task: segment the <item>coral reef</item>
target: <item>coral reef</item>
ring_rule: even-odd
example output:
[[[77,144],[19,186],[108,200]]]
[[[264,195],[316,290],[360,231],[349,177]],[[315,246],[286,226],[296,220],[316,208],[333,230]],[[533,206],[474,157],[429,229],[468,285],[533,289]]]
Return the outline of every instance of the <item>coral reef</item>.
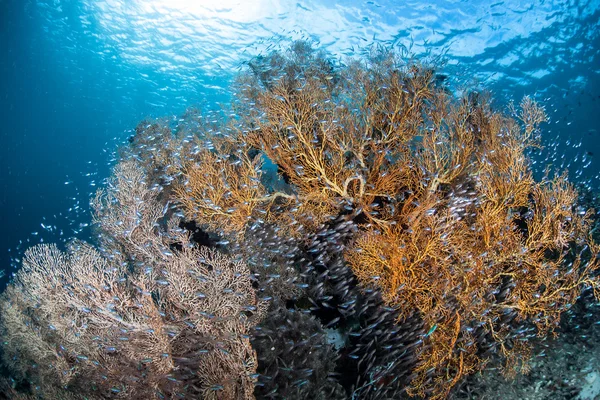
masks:
[[[100,191],[94,200],[95,218],[103,233],[103,242],[98,251],[84,242],[73,242],[65,254],[52,245],[39,245],[28,250],[14,282],[4,293],[1,301],[2,315],[3,359],[17,379],[28,380],[34,394],[47,399],[58,398],[55,392],[61,390],[75,398],[133,398],[144,399],[182,396],[208,398],[253,398],[256,369],[256,355],[249,341],[251,329],[263,318],[266,304],[258,300],[246,265],[210,248],[191,245],[188,233],[178,228],[179,218],[172,215],[163,225],[159,223],[166,216],[162,206],[156,200],[158,194],[147,187],[144,170],[134,161],[127,161],[117,165],[106,190]]]
[[[544,109],[529,96],[503,113],[492,109],[490,95],[469,90],[454,95],[435,71],[435,63],[412,60],[385,49],[374,49],[363,58],[338,64],[305,42],[295,42],[287,52],[277,52],[252,60],[233,86],[236,97],[226,115],[191,109],[174,125],[165,120],[140,122],[104,188],[92,200],[97,247],[75,240],[64,253],[51,245],[37,246],[27,251],[22,268],[1,299],[2,360],[14,380],[1,382],[17,398],[204,398],[233,399],[266,398],[325,398],[380,399],[415,397],[439,399],[465,390],[464,380],[489,365],[500,366],[507,378],[528,370],[536,339],[552,335],[586,288],[598,298],[598,244],[592,238],[593,212],[580,204],[578,192],[565,176],[548,171],[540,181],[534,180],[527,149],[540,146],[540,127],[546,120]]]
[[[504,359],[507,375],[526,368],[531,346],[524,338],[529,329],[514,329],[510,321],[529,326],[541,337],[555,330],[561,314],[573,304],[584,287],[598,288],[596,255],[600,247],[589,237],[591,212],[577,207],[577,192],[564,176],[546,177],[535,183],[525,151],[539,143],[539,125],[546,120],[544,110],[529,97],[509,109],[511,116],[494,111],[487,96],[472,92],[456,97],[440,86],[433,68],[418,62],[406,61],[385,50],[376,51],[365,60],[351,62],[337,68],[324,61],[323,55],[299,44],[286,53],[262,58],[237,83],[239,123],[231,126],[225,142],[236,150],[227,152],[231,164],[253,178],[254,184],[223,179],[217,188],[226,192],[226,204],[209,202],[211,209],[224,213],[214,225],[233,226],[226,219],[268,222],[302,241],[344,213],[357,225],[357,234],[341,249],[349,266],[363,287],[380,289],[385,303],[398,311],[399,324],[418,311],[427,330],[419,355],[420,361],[408,390],[413,395],[444,398],[462,378],[486,366],[478,342],[491,340]],[[200,199],[209,166],[200,160],[184,173],[188,180],[177,191],[188,217],[203,221],[198,215],[206,206]],[[288,186],[288,191],[270,192],[260,185],[257,151],[276,165]]]

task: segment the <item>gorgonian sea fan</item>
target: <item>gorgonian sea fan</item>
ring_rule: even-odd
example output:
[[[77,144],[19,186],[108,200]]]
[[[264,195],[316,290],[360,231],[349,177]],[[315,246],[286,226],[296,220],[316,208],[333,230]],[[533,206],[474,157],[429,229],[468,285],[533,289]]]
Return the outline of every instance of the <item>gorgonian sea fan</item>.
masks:
[[[502,114],[491,107],[489,95],[472,91],[454,96],[428,63],[415,61],[381,48],[341,66],[303,42],[297,42],[287,51],[253,59],[232,87],[237,96],[227,117],[189,110],[174,130],[164,122],[141,122],[104,189],[92,200],[99,247],[73,241],[66,254],[47,244],[28,250],[23,269],[2,297],[2,335],[6,342],[3,359],[17,377],[48,397],[85,393],[98,398],[184,396],[207,398],[300,397],[308,393],[323,396],[379,399],[407,394],[442,399],[466,376],[485,367],[490,351],[502,358],[507,375],[526,369],[531,350],[531,331],[543,336],[555,330],[562,315],[587,287],[598,294],[597,263],[598,246],[591,238],[591,211],[578,207],[578,193],[564,175],[546,174],[540,182],[534,179],[526,149],[539,145],[540,126],[546,119],[543,108],[528,96]],[[324,363],[314,354],[338,354]],[[334,351],[325,333],[338,337]],[[304,326],[311,336],[297,333]]]

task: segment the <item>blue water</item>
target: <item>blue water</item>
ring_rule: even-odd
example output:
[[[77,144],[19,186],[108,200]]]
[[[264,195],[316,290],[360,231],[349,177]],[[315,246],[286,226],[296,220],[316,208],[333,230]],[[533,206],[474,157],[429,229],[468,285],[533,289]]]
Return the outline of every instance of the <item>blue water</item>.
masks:
[[[286,47],[293,39],[309,39],[336,57],[356,56],[373,44],[407,48],[417,57],[441,57],[453,86],[468,85],[489,88],[495,95],[498,108],[529,93],[546,107],[550,122],[543,127],[543,151],[536,157],[538,174],[546,166],[569,170],[571,179],[597,191],[600,185],[600,0],[580,1],[497,1],[474,0],[400,1],[280,1],[108,0],[102,1],[0,0],[0,268],[3,285],[18,266],[22,251],[38,242],[64,242],[74,236],[85,240],[90,234],[89,198],[109,174],[117,144],[125,142],[139,121],[147,117],[176,117],[192,105],[213,109],[230,100],[229,86],[237,71],[253,56]]]
[[[475,83],[495,91],[499,104],[531,93],[544,103],[552,121],[545,129],[544,144],[558,144],[559,151],[572,158],[579,153],[578,162],[569,166],[570,173],[595,185],[600,166],[595,160],[600,126],[600,31],[598,27],[600,1],[429,1],[305,2],[257,0],[251,2],[228,0],[199,2],[189,0],[109,1],[5,0],[0,2],[0,110],[2,123],[0,130],[0,267],[8,276],[14,269],[9,260],[28,244],[86,234],[88,197],[109,173],[110,154],[141,118],[177,115],[193,104],[209,107],[229,100],[227,88],[234,74],[251,56],[284,47],[292,39],[309,38],[338,57],[355,55],[372,43],[409,47],[414,55],[445,55],[447,71],[455,82]]]

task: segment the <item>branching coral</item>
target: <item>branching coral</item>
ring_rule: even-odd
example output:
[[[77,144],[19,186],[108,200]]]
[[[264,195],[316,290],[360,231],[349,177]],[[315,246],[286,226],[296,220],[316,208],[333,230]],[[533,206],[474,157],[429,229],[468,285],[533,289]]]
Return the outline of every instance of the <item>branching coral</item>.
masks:
[[[100,247],[73,241],[65,254],[49,244],[28,250],[22,269],[1,300],[4,363],[47,396],[76,389],[92,396],[142,398],[173,396],[236,399],[253,397],[256,382],[259,396],[390,398],[404,395],[443,399],[466,376],[486,366],[491,351],[503,359],[507,376],[528,369],[532,336],[554,333],[562,315],[587,287],[600,296],[597,257],[600,247],[591,238],[592,212],[577,205],[578,193],[565,176],[548,174],[535,181],[527,150],[539,146],[540,126],[546,119],[543,108],[528,96],[504,114],[493,109],[488,95],[467,91],[457,96],[441,84],[432,65],[403,59],[392,52],[378,48],[365,58],[338,65],[299,41],[288,51],[254,59],[236,82],[233,119],[201,118],[194,109],[185,118],[191,125],[176,128],[176,134],[164,123],[141,123],[107,185],[92,201]],[[185,226],[205,228],[224,252],[200,246]],[[322,327],[332,328],[343,337],[338,354],[334,356]],[[252,332],[266,315],[271,319],[262,323],[253,339]],[[320,363],[318,353],[331,358]],[[313,333],[297,331],[302,325]]]
[[[576,207],[577,193],[563,175],[534,182],[526,150],[539,144],[539,125],[545,121],[544,109],[529,97],[510,109],[512,117],[493,111],[488,97],[471,92],[456,97],[439,85],[433,68],[416,62],[404,62],[390,51],[377,51],[364,61],[351,61],[340,67],[324,62],[323,55],[298,45],[288,52],[260,59],[237,83],[239,122],[232,129],[238,157],[252,159],[259,151],[275,164],[288,186],[287,192],[243,192],[245,196],[212,198],[212,206],[242,210],[246,221],[266,220],[292,236],[308,238],[307,233],[317,232],[340,215],[348,214],[358,226],[358,232],[345,248],[344,257],[363,286],[380,289],[386,303],[399,310],[399,322],[418,311],[429,331],[425,336],[409,394],[444,398],[458,381],[487,363],[478,344],[483,336],[495,343],[506,360],[506,372],[510,374],[518,363],[524,370],[530,346],[521,334],[502,322],[508,314],[519,323],[532,325],[540,337],[555,330],[562,312],[573,304],[584,287],[598,288],[596,255],[600,249],[589,237],[591,214]],[[179,199],[190,216],[203,204],[194,194],[213,188],[194,177],[213,167],[201,160],[186,173],[194,188],[178,190]],[[221,186],[240,190],[236,180],[222,176]],[[198,216],[199,223],[211,222]]]
[[[95,219],[103,233],[102,254],[88,244],[77,242],[71,243],[68,254],[61,252],[53,245],[39,245],[28,250],[14,283],[5,293],[2,300],[3,315],[2,326],[5,342],[4,362],[14,365],[19,378],[29,380],[45,397],[58,387],[108,398],[163,398],[167,396],[190,396],[202,398],[253,399],[257,357],[249,342],[249,332],[264,316],[265,306],[255,295],[246,265],[212,249],[192,245],[186,232],[178,228],[176,216],[161,224],[164,214],[157,200],[158,194],[147,187],[143,170],[132,160],[117,165],[114,177],[105,191],[101,191],[94,201]]]
[[[185,185],[178,185],[175,190],[175,194],[186,211],[188,218],[199,221],[213,229],[226,233],[243,232],[245,227],[259,202],[267,194],[260,181],[260,157],[250,158],[242,153],[238,157],[214,153],[209,150],[202,150],[196,157],[196,164],[188,165],[184,170],[187,182]]]

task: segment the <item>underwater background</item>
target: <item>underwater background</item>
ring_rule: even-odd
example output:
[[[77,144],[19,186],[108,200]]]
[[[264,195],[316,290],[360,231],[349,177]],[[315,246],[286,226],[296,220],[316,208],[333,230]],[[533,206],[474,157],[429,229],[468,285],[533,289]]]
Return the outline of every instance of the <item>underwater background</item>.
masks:
[[[109,173],[109,156],[142,118],[181,114],[189,106],[229,101],[227,88],[236,72],[251,57],[285,45],[291,39],[310,38],[337,56],[355,55],[371,43],[411,46],[415,54],[446,54],[450,76],[460,82],[475,76],[501,102],[531,94],[542,100],[551,120],[543,134],[544,146],[556,146],[556,157],[580,157],[568,170],[596,187],[600,167],[595,162],[600,116],[599,1],[480,2],[476,1],[406,2],[314,2],[258,1],[247,2],[133,1],[1,1],[1,15],[1,127],[0,222],[2,229],[0,260],[6,276],[15,271],[10,256],[17,256],[20,241],[56,240],[56,233],[72,237],[89,220],[88,206],[89,196]]]
[[[416,57],[441,56],[444,61],[443,73],[453,85],[463,84],[490,90],[499,109],[530,94],[546,109],[549,122],[542,127],[542,150],[534,154],[534,172],[540,176],[546,166],[569,171],[569,179],[596,194],[600,188],[600,46],[600,1],[363,1],[215,1],[159,0],[135,1],[112,0],[60,1],[0,0],[0,255],[2,287],[18,269],[25,249],[41,242],[65,243],[74,237],[85,241],[91,238],[89,201],[96,189],[104,185],[116,160],[115,149],[133,135],[136,125],[145,118],[178,118],[189,107],[214,108],[232,101],[230,87],[236,74],[254,57],[287,48],[293,40],[305,39],[336,57],[360,56],[376,45],[407,50]]]

